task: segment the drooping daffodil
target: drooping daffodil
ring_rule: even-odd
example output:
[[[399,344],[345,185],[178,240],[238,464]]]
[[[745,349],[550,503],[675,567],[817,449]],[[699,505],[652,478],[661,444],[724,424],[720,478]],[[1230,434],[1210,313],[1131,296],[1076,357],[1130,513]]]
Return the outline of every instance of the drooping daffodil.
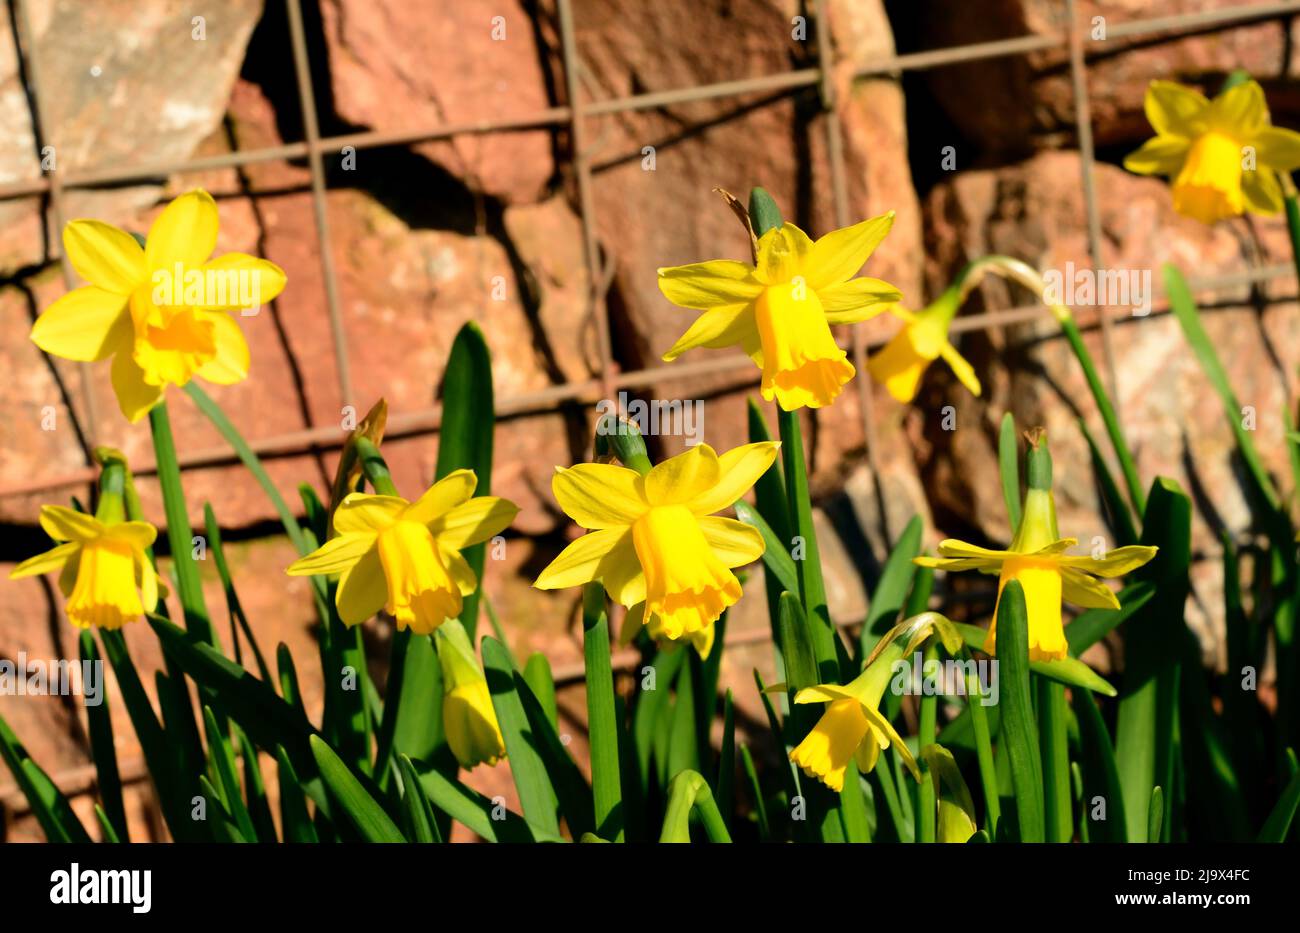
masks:
[[[156,538],[156,528],[143,521],[106,521],[62,506],[46,505],[41,508],[40,525],[58,545],[52,549],[25,560],[11,571],[10,578],[15,579],[60,570],[58,584],[66,599],[66,611],[71,622],[78,627],[115,630],[156,609],[159,593],[158,577],[146,552]]]
[[[1145,113],[1156,135],[1124,160],[1125,168],[1137,174],[1166,176],[1171,180],[1174,210],[1207,224],[1244,213],[1277,214],[1285,202],[1279,175],[1300,168],[1300,133],[1272,125],[1263,90],[1255,80],[1245,80],[1227,88],[1211,100],[1196,90],[1171,81],[1159,80],[1150,83],[1145,96]]]
[[[493,537],[509,525],[519,510],[513,503],[496,496],[473,497],[478,480],[472,470],[456,470],[437,482],[414,503],[394,495],[349,494],[339,505],[333,519],[334,538],[286,568],[290,575],[340,574],[335,600],[341,620],[349,626],[361,623],[383,609],[395,618],[397,627],[428,635],[462,610],[462,597],[474,593],[479,581],[459,550]]]
[[[764,551],[763,538],[753,526],[713,514],[734,504],[773,463],[779,445],[770,441],[741,446],[718,456],[710,446],[702,443],[641,473],[624,466],[593,462],[556,470],[551,490],[565,513],[588,532],[574,541],[541,573],[534,585],[541,589],[565,588],[600,580],[613,600],[628,608],[645,603],[644,613],[659,617],[663,637],[674,640],[703,631],[741,597],[741,586],[732,570],[758,559]]]
[[[1008,550],[991,550],[949,538],[939,544],[940,557],[915,557],[916,565],[950,571],[974,570],[999,574],[998,598],[1009,580],[1018,580],[1023,588],[1027,612],[1029,659],[1045,661],[1067,657],[1068,649],[1062,618],[1062,599],[1084,608],[1121,608],[1115,593],[1097,577],[1119,577],[1148,563],[1158,551],[1154,546],[1131,545],[1113,549],[1101,556],[1066,554],[1077,542],[1076,538],[1060,538],[1052,487],[1052,464],[1045,437],[1040,430],[1029,434],[1030,447],[1026,459],[1027,486],[1020,524]],[[996,627],[997,607],[983,648],[991,654],[996,653]]]
[[[948,340],[949,329],[961,303],[962,289],[959,281],[943,292],[937,300],[922,310],[913,312],[898,306],[889,308],[890,314],[901,319],[905,324],[881,350],[868,359],[868,371],[875,380],[883,385],[892,397],[900,403],[907,404],[915,398],[924,372],[935,359],[942,358],[965,387],[975,396],[981,395],[981,385],[972,366]]]
[[[448,744],[461,767],[469,770],[483,763],[493,767],[506,755],[506,749],[485,676],[463,625],[456,619],[448,619],[435,633],[443,684],[442,720]]]
[[[211,258],[216,245],[220,217],[214,200],[207,192],[195,189],[173,200],[152,223],[144,247],[128,232],[97,220],[75,219],[65,226],[62,239],[65,252],[77,274],[89,283],[62,296],[38,317],[29,335],[38,347],[50,354],[72,360],[90,362],[112,358],[111,379],[123,416],[135,423],[162,400],[167,385],[183,386],[196,376],[221,385],[241,382],[249,374],[249,349],[233,313],[256,308],[280,294],[287,280],[281,268],[266,260],[234,252]]]
[[[829,233],[814,242],[792,222],[773,227],[757,239],[755,264],[721,259],[657,270],[660,290],[675,305],[703,312],[662,358],[668,363],[695,347],[721,348],[739,344],[762,370],[761,394],[787,411],[829,405],[855,375],[855,368],[835,340],[829,326],[867,320],[901,297],[899,290],[879,279],[855,276],[893,225],[894,213],[890,213]]]

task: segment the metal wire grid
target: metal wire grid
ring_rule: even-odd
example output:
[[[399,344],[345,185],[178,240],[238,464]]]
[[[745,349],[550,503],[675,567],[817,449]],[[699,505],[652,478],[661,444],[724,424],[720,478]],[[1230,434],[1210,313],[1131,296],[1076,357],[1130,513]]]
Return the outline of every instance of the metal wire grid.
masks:
[[[571,0],[557,0],[568,105],[547,108],[529,116],[392,131],[365,132],[321,137],[299,0],[285,0],[305,141],[166,163],[45,174],[39,178],[0,186],[0,200],[47,194],[51,229],[62,229],[65,190],[302,157],[308,158],[319,251],[339,390],[343,404],[354,404],[348,349],[330,241],[324,154],[351,146],[357,150],[398,146],[463,135],[568,125],[572,140],[572,160],[590,289],[588,308],[596,323],[599,360],[597,377],[497,399],[497,415],[502,418],[553,410],[564,403],[611,397],[614,391],[746,369],[752,362],[740,354],[621,372],[614,366],[604,296],[608,281],[595,231],[590,154],[585,147],[587,121],[601,116],[689,102],[818,87],[824,109],[834,214],[838,226],[850,223],[841,128],[835,112],[834,60],[828,28],[817,28],[817,66],[776,74],[590,102],[582,98]],[[1169,32],[1175,35],[1283,18],[1300,13],[1300,0],[1292,0],[1108,24],[1106,40],[1087,38],[1073,0],[1066,0],[1069,27],[1062,33],[1040,34],[889,57],[854,69],[853,77],[881,76],[1059,48],[1067,49],[1074,93],[1090,256],[1095,267],[1101,264],[1099,211],[1093,181],[1094,158],[1086,68],[1087,53],[1120,42]],[[50,124],[42,119],[45,90],[33,46],[27,0],[17,0],[16,38],[33,106],[37,149],[52,143]],[[346,433],[328,424],[251,440],[252,449],[263,455],[284,455],[341,445]],[[0,496],[40,492],[93,482],[96,470],[91,467],[0,486]],[[389,415],[388,433],[392,438],[437,432],[442,411],[437,405]],[[1030,319],[1042,312],[1033,306],[958,317],[954,331],[983,330]],[[1292,270],[1282,264],[1239,274],[1192,280],[1195,289],[1269,281]],[[870,379],[857,379],[868,463],[874,468],[875,451]],[[1117,400],[1111,312],[1099,308],[1104,367],[1113,399]],[[180,458],[183,469],[231,463],[232,451],[224,448],[188,452]],[[83,420],[88,438],[96,437],[96,403],[91,383],[83,371]],[[867,349],[861,329],[855,327],[850,350],[855,366],[862,372]],[[814,20],[825,23],[825,0],[813,0]],[[65,280],[70,288],[77,283],[65,256],[61,257]],[[150,474],[154,464],[141,463],[136,472]]]

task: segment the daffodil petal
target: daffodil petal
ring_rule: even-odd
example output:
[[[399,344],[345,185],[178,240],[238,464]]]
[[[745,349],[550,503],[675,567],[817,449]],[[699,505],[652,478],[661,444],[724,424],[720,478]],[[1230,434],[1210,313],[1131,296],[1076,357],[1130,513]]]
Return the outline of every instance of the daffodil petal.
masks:
[[[136,240],[123,230],[100,221],[79,219],[72,221],[65,226],[62,239],[66,255],[79,276],[95,286],[124,297],[149,279],[145,254]]]
[[[1255,170],[1242,172],[1242,190],[1246,206],[1252,213],[1269,215],[1276,214],[1284,208],[1284,195],[1276,174],[1271,167],[1260,165]]]
[[[195,317],[213,324],[216,355],[198,368],[196,372],[201,378],[219,385],[237,384],[248,376],[250,365],[249,348],[238,323],[229,314],[222,312],[195,311]]]
[[[863,704],[862,709],[868,720],[874,728],[881,731],[888,738],[890,743],[896,750],[916,780],[920,781],[920,771],[915,759],[903,740],[888,720],[876,710]]]
[[[602,560],[626,537],[631,537],[628,528],[618,527],[588,532],[570,543],[541,573],[533,585],[539,589],[548,590],[577,586],[593,581],[600,576]]]
[[[202,266],[206,281],[212,279],[217,286],[216,294],[207,296],[204,306],[208,310],[233,312],[256,309],[276,298],[284,289],[287,279],[283,269],[270,261],[239,252],[230,252],[212,259]]]
[[[1086,608],[1119,609],[1120,603],[1112,590],[1099,580],[1078,570],[1067,568],[1061,568],[1062,588],[1062,598],[1075,605]]]
[[[713,488],[718,482],[721,476],[718,456],[708,444],[699,444],[654,466],[645,477],[644,487],[647,500],[653,506],[677,505],[689,502]]]
[[[378,614],[384,608],[388,594],[387,583],[378,549],[371,539],[369,547],[361,552],[355,561],[343,570],[336,592],[336,604],[340,618],[346,625],[353,626],[364,622]]]
[[[779,442],[768,441],[743,445],[725,452],[717,458],[719,474],[717,482],[686,503],[694,514],[704,516],[728,508],[743,497],[773,464],[780,446]]]
[[[1220,130],[1239,140],[1252,139],[1260,128],[1269,121],[1269,113],[1263,91],[1259,84],[1252,80],[1235,86],[1217,96],[1204,114],[1207,127]]]
[[[996,573],[1000,570],[1000,561],[982,558],[950,558],[926,556],[919,556],[913,559],[913,563],[917,566],[933,569],[940,569],[950,572],[973,570]]]
[[[1158,551],[1156,547],[1137,545],[1130,545],[1110,550],[1103,558],[1069,555],[1059,558],[1059,564],[1063,567],[1073,568],[1096,576],[1115,577],[1124,575],[1142,566],[1152,559]]]
[[[945,342],[940,351],[940,355],[966,389],[977,397],[981,395],[982,387],[973,367],[956,349],[952,344]]]
[[[883,280],[864,276],[816,289],[829,324],[849,324],[868,320],[885,311],[888,304],[896,303],[902,296],[899,290]]]
[[[66,293],[40,315],[32,327],[30,337],[36,345],[46,352],[65,359],[90,362],[102,360],[128,344],[133,334],[131,317],[127,310],[127,297],[93,286],[86,286]]]
[[[486,540],[498,534],[511,524],[520,509],[513,503],[500,497],[485,496],[474,498],[455,507],[429,524],[429,528],[441,545],[457,550]]]
[[[567,468],[558,468],[552,480],[552,491],[563,511],[580,526],[591,529],[631,525],[649,507],[641,491],[641,476],[633,470],[611,464],[596,464],[586,463]]]
[[[407,520],[428,524],[470,500],[477,486],[477,478],[474,472],[468,469],[458,469],[439,480],[418,499],[407,508],[403,516]]]
[[[173,272],[175,264],[180,263],[184,270],[197,269],[203,265],[215,249],[219,225],[218,209],[212,197],[205,191],[197,189],[180,196],[167,205],[152,224],[146,240],[145,255],[149,270]]]
[[[160,385],[152,385],[145,382],[142,369],[134,360],[129,352],[124,348],[114,356],[111,369],[111,381],[123,415],[132,423],[138,422],[145,414],[163,399],[164,387]]]
[[[92,516],[64,506],[46,505],[41,508],[39,521],[43,529],[53,540],[61,542],[85,542],[98,537],[104,533],[105,526]]]
[[[25,560],[12,569],[9,575],[10,580],[38,575],[55,570],[61,570],[67,561],[74,556],[80,546],[79,542],[71,541],[66,541],[47,551],[43,552]]]
[[[731,260],[713,260],[705,262],[658,269],[658,283],[660,290],[668,300],[681,307],[704,310],[725,306],[743,305],[753,301],[762,289],[762,285],[754,276],[754,268],[742,262]]]
[[[757,334],[752,304],[721,306],[704,312],[690,326],[687,330],[663,356],[664,362],[671,362],[690,349],[702,347],[714,349],[743,344],[751,334]]]
[[[1256,150],[1257,163],[1278,171],[1293,171],[1300,167],[1300,133],[1283,127],[1267,126],[1260,129],[1253,142]]]
[[[895,214],[891,212],[827,234],[818,239],[813,246],[804,267],[804,274],[809,285],[816,290],[845,281],[858,272],[892,227]]]
[[[468,596],[475,592],[479,586],[477,576],[467,561],[460,552],[440,545],[440,553],[447,567],[449,575],[462,596]]]
[[[847,690],[844,686],[833,684],[822,684],[802,689],[795,695],[794,702],[798,704],[823,703],[833,702],[838,699],[857,699],[856,695]]]
[[[645,621],[645,603],[641,602],[630,608],[626,612],[619,632],[618,643],[620,647],[626,647],[632,644]]]
[[[1159,135],[1148,140],[1137,150],[1125,157],[1123,164],[1126,170],[1137,174],[1150,175],[1156,174],[1170,176],[1176,175],[1181,168],[1190,148],[1190,141],[1185,137],[1169,135]]]
[[[103,537],[123,541],[136,550],[141,552],[153,545],[157,537],[157,531],[152,524],[141,521],[129,521],[115,524],[104,526]]]
[[[353,493],[346,496],[335,511],[333,525],[338,534],[375,534],[398,520],[411,503],[401,497]]]
[[[1148,85],[1144,100],[1144,109],[1148,120],[1157,134],[1169,134],[1187,137],[1193,135],[1198,129],[1196,121],[1202,116],[1211,103],[1204,95],[1192,88],[1171,81],[1155,80]]]
[[[148,612],[156,611],[159,595],[159,583],[157,573],[150,560],[144,553],[136,554],[137,574],[137,582],[139,586],[142,606]]]
[[[815,288],[806,276],[805,263],[813,248],[813,243],[804,231],[792,223],[786,222],[781,227],[771,229],[759,238],[757,263],[755,274],[758,280],[767,285],[789,283],[798,275],[804,275],[807,286]]]
[[[329,540],[315,551],[296,560],[286,568],[286,574],[293,576],[341,573],[356,563],[375,543],[375,534],[356,533],[358,534],[343,534]]]
[[[646,600],[647,583],[636,552],[631,530],[627,529],[602,560],[599,569],[600,579],[613,600],[626,607],[631,607]]]
[[[752,526],[736,520],[718,516],[706,516],[698,519],[699,526],[712,551],[727,568],[740,567],[759,559],[766,548],[761,533]]]
[[[943,539],[938,546],[939,553],[944,557],[961,558],[971,558],[995,561],[1002,561],[1017,556],[1016,552],[1005,550],[997,550],[985,548],[955,539]]]

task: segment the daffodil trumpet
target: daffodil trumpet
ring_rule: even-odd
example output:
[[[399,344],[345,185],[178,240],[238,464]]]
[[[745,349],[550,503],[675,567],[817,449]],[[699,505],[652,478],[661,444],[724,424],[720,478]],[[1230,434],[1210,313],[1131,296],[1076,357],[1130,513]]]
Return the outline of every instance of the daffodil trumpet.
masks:
[[[500,497],[473,496],[478,481],[472,470],[460,469],[438,481],[413,503],[399,496],[389,480],[382,481],[383,492],[374,496],[354,491],[345,497],[333,514],[333,536],[318,549],[291,564],[286,572],[291,575],[339,574],[334,603],[344,625],[358,625],[383,610],[393,617],[399,630],[430,635],[448,619],[460,616],[464,598],[477,590],[479,578],[459,551],[495,536],[509,525],[519,509]],[[368,440],[361,438],[355,443],[369,476],[387,476],[380,456]]]
[[[160,586],[150,551],[157,534],[155,527],[143,521],[126,521],[124,498],[125,464],[119,459],[103,459],[99,504],[95,517],[63,506],[47,505],[41,508],[40,524],[57,546],[20,563],[9,575],[12,580],[59,570],[58,585],[66,599],[65,611],[75,627],[115,630],[157,609]]]
[[[1068,649],[1062,618],[1062,599],[1085,608],[1121,608],[1114,592],[1097,577],[1119,577],[1147,563],[1156,554],[1156,547],[1134,545],[1117,548],[1098,556],[1067,555],[1078,539],[1059,537],[1052,485],[1052,464],[1044,433],[1039,430],[1028,433],[1030,447],[1026,457],[1027,486],[1020,524],[1008,550],[991,550],[949,538],[939,544],[940,557],[915,557],[916,565],[950,571],[972,570],[999,574],[998,599],[1009,580],[1017,580],[1023,588],[1028,618],[1029,659],[1047,661],[1067,657]],[[990,653],[996,654],[996,628],[997,607],[983,648]]]
[[[481,764],[495,766],[506,754],[506,748],[485,676],[467,633],[459,620],[449,619],[436,630],[435,637],[443,684],[442,721],[447,742],[461,767],[470,770]]]
[[[797,225],[781,221],[774,204],[765,216],[752,218],[768,229],[750,229],[756,237],[754,263],[721,259],[658,269],[660,291],[673,304],[702,313],[662,358],[669,363],[693,348],[718,348],[739,345],[761,370],[761,395],[786,410],[829,406],[855,374],[855,368],[832,334],[831,325],[867,321],[901,296],[897,289],[880,279],[855,277],[893,225],[893,211],[825,235],[813,242]],[[759,214],[752,195],[750,215]]]
[[[570,543],[533,583],[538,589],[560,589],[600,580],[613,600],[630,609],[644,602],[646,614],[659,617],[663,637],[674,640],[704,631],[741,597],[741,585],[732,570],[758,559],[764,551],[763,537],[751,525],[713,514],[734,504],[773,463],[779,444],[764,442],[739,447],[720,455],[703,443],[642,472],[607,463],[586,463],[556,470],[551,491],[565,514],[590,532]]]
[[[1241,80],[1235,74],[1212,100],[1193,88],[1165,80],[1151,81],[1144,98],[1145,113],[1156,135],[1124,160],[1125,169],[1138,174],[1167,176],[1170,180],[1174,210],[1208,225],[1247,212],[1272,216],[1283,208],[1284,194],[1280,178],[1300,167],[1300,133],[1273,125],[1262,87],[1252,79]]]

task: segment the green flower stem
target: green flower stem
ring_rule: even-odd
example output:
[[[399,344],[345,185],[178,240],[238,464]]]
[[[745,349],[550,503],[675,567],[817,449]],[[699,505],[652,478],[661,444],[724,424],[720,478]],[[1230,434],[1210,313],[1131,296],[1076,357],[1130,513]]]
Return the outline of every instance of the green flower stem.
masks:
[[[593,583],[586,586],[584,592],[584,655],[594,803],[597,834],[606,839],[623,841],[624,829],[617,724],[608,624],[603,584]]]
[[[178,591],[184,614],[187,630],[216,648],[217,642],[206,607],[197,563],[193,556],[193,536],[185,501],[179,465],[165,398],[148,413],[154,443],[157,473],[163,495],[169,545],[176,574]]]
[[[1039,727],[1043,758],[1046,842],[1070,842],[1073,834],[1073,822],[1067,738],[1067,716],[1064,686],[1040,676],[1034,676],[1038,689]]]
[[[731,839],[724,821],[706,781],[697,771],[685,770],[676,774],[671,783],[660,842],[690,842],[689,823],[691,810],[694,809],[709,840],[716,843],[730,843]]]
[[[985,829],[990,838],[996,838],[997,824],[1001,818],[997,775],[994,761],[990,728],[987,711],[982,701],[984,693],[976,669],[969,663],[972,659],[968,648],[963,647],[961,654],[965,672],[967,703],[971,718],[981,785],[985,801]]]
[[[1300,280],[1300,205],[1297,201],[1297,195],[1288,173],[1283,176],[1286,191],[1285,202],[1285,209],[1293,256],[1293,261],[1296,268],[1298,280]]]
[[[923,758],[920,763],[922,778],[918,789],[917,826],[917,840],[924,843],[936,841],[937,805],[934,782],[928,777],[929,765]],[[918,747],[923,748],[935,741],[938,697],[933,694],[922,695],[919,706]],[[936,642],[925,646],[922,664],[938,659],[938,648]]]
[[[399,495],[386,463],[377,447],[368,438],[357,438],[355,442],[356,451],[366,476],[377,493],[381,495],[397,497]]]

